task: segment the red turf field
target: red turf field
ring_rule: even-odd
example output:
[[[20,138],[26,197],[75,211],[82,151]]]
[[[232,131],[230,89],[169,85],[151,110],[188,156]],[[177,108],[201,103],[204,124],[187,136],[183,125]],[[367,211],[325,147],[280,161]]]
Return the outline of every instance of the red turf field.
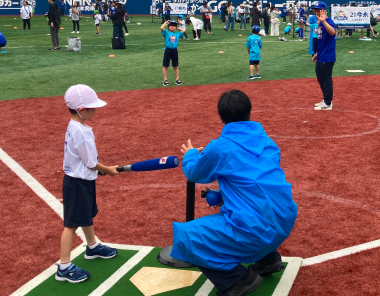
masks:
[[[298,219],[291,235],[280,248],[282,255],[306,258],[380,239],[379,152],[380,109],[378,105],[380,94],[378,89],[368,89],[368,80],[373,86],[380,83],[380,76],[334,77],[334,111],[313,111],[313,105],[321,100],[321,93],[315,79],[298,79],[297,89],[294,80],[272,81],[155,89],[99,94],[101,98],[108,102],[108,106],[99,110],[91,124],[94,130],[100,161],[108,165],[122,165],[141,160],[170,155],[180,155],[180,147],[189,137],[195,146],[203,146],[218,136],[223,127],[217,115],[216,104],[221,92],[234,88],[247,92],[253,103],[252,120],[260,122],[282,151],[282,163],[288,182],[293,184],[294,198],[299,207]],[[101,240],[114,243],[165,246],[171,243],[171,222],[185,220],[185,179],[180,168],[172,170],[151,172],[125,173],[115,177],[100,177],[97,184],[99,214],[95,220],[96,234]],[[0,161],[0,183],[1,197],[0,220],[4,228],[1,238],[2,261],[0,295],[8,295],[59,259],[59,242],[62,229],[62,220],[6,166]],[[70,117],[62,97],[55,97],[1,102],[0,147],[60,200],[61,194],[63,146],[65,131]],[[365,252],[301,268],[290,295],[379,295],[377,267],[380,263],[379,248]],[[205,186],[197,186],[196,217],[216,212],[206,207],[204,201],[200,199],[200,191]]]

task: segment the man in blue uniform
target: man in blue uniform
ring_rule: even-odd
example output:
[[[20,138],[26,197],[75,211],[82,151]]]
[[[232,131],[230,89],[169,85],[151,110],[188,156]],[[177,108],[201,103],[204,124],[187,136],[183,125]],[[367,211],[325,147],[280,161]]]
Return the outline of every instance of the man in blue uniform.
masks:
[[[325,111],[332,110],[333,90],[332,72],[334,64],[336,60],[336,56],[335,23],[327,16],[326,5],[324,2],[317,2],[314,9],[316,17],[319,22],[317,33],[318,35],[317,52],[312,56],[312,61],[316,63],[316,68],[315,68],[317,79],[322,91],[324,99],[319,103],[315,104],[315,110],[323,110]]]
[[[223,200],[220,213],[203,217],[186,223],[173,223],[173,249],[170,256],[196,265],[216,287],[218,296],[241,296],[249,294],[260,286],[262,279],[260,275],[273,273],[285,269],[276,248],[287,238],[294,224],[297,214],[297,207],[292,198],[291,185],[285,181],[284,171],[280,168],[280,151],[276,144],[267,136],[261,124],[250,120],[252,105],[247,95],[239,90],[233,90],[223,93],[219,100],[218,114],[225,125],[219,138],[210,142],[200,154],[203,148],[193,149],[190,139],[186,145],[182,145],[183,160],[182,167],[185,176],[191,181],[197,183],[210,183],[217,180]],[[257,262],[246,268],[240,263],[251,263]]]

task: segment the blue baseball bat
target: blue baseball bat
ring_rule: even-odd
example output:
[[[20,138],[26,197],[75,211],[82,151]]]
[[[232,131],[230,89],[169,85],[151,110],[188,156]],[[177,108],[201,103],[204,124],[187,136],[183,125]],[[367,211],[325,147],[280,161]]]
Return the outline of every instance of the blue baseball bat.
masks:
[[[158,170],[169,169],[177,167],[179,164],[179,160],[177,156],[168,156],[170,157],[165,157],[148,160],[135,163],[134,164],[116,168],[117,172],[134,171],[149,171]]]

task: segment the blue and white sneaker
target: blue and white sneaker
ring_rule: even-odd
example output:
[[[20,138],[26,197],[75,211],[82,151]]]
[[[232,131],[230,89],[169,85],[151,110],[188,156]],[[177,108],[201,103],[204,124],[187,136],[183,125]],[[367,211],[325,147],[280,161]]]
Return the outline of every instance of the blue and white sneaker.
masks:
[[[86,247],[86,252],[84,256],[85,259],[91,259],[100,258],[107,259],[115,257],[118,252],[118,250],[114,248],[111,248],[107,246],[103,245],[99,243],[96,247],[92,249],[87,246]]]
[[[253,79],[260,79],[261,77],[261,75],[256,75],[258,74],[254,75],[255,78]]]
[[[79,283],[85,281],[90,277],[90,273],[81,269],[74,264],[71,264],[68,268],[64,269],[60,268],[59,264],[55,264],[58,266],[57,272],[54,278],[58,281],[67,281],[71,283]]]

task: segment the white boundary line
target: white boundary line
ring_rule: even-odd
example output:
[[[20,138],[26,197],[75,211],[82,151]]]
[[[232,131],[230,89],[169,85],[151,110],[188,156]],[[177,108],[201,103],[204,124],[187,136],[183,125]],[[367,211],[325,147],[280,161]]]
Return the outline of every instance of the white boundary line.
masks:
[[[39,285],[46,280],[51,276],[56,273],[58,267],[54,264],[31,280],[25,284],[9,296],[20,296],[24,295],[28,293]],[[78,257],[84,250],[82,244],[75,249],[71,252],[71,257],[74,258]],[[59,264],[59,261],[55,262]]]
[[[43,200],[48,204],[51,209],[63,220],[63,204],[45,188],[35,179],[23,168],[6,153],[0,148],[0,158],[4,163],[6,165],[28,186]],[[85,236],[81,228],[78,228],[76,233],[81,239],[84,243],[86,241]],[[100,241],[97,237],[95,238]]]
[[[376,240],[370,242],[355,246],[339,250],[324,254],[308,258],[303,260],[303,262],[302,266],[307,266],[321,263],[330,260],[335,259],[346,256],[363,251],[375,248],[380,247],[380,240]]]
[[[282,276],[275,290],[272,295],[273,296],[287,296],[289,293],[292,287],[300,268],[302,264],[303,259],[298,257],[282,257],[283,262],[287,262],[288,263]]]
[[[115,276],[115,274],[118,273],[115,277],[120,277],[116,280],[118,280],[126,273],[143,259],[153,248],[153,247],[126,245],[113,244],[107,243],[108,246],[115,248],[126,250],[134,250],[139,252],[130,258],[127,262],[108,279],[89,295],[103,295],[107,290],[111,288],[114,283],[101,293],[93,293],[96,291],[106,283]],[[37,276],[14,292],[9,296],[22,296],[28,293],[50,277],[56,273],[57,269],[56,265],[54,264]],[[72,259],[74,259],[84,252],[83,246],[81,245],[72,251],[71,255]],[[122,273],[125,269],[127,271],[121,275],[120,270]],[[59,261],[56,262],[59,263]]]

